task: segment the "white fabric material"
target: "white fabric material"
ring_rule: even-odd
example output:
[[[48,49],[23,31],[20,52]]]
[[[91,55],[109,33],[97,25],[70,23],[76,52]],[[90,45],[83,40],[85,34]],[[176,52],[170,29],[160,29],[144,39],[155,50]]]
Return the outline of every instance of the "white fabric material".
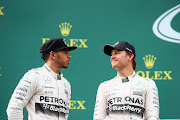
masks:
[[[20,81],[15,90],[9,102],[7,110],[8,120],[23,120],[23,109],[26,105],[26,108],[28,112],[28,120],[51,120],[49,119],[56,120],[66,120],[68,119],[69,107],[69,103],[71,96],[71,86],[69,82],[63,77],[63,74],[59,75],[61,76],[61,80],[58,80],[57,77],[58,74],[54,73],[46,64],[42,67],[38,68],[29,70],[23,77]]]
[[[132,75],[128,77],[128,81],[123,83],[122,81],[122,77],[118,76],[118,75],[114,78],[108,81],[106,81],[100,84],[97,93],[93,119],[96,120],[144,120],[145,117],[148,120],[158,120],[159,118],[159,103],[158,90],[154,81],[150,79],[144,78],[140,76],[135,74],[135,71]]]

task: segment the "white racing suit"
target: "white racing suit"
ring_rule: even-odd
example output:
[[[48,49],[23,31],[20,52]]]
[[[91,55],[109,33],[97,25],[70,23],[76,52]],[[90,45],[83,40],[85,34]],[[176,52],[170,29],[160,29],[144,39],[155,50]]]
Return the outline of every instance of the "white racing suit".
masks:
[[[96,120],[144,120],[146,117],[146,120],[159,120],[159,103],[158,90],[154,81],[150,79],[144,78],[140,76],[135,74],[135,72],[130,76],[126,78],[123,78],[118,75],[114,78],[108,81],[101,83],[98,89],[96,98],[96,102],[95,106],[93,119]]]
[[[23,120],[23,109],[26,105],[26,108],[28,112],[28,120],[66,120],[68,119],[69,107],[69,103],[71,96],[71,88],[70,83],[63,77],[63,73],[59,75],[55,73],[45,64],[43,67],[38,68],[30,70],[26,73],[20,81],[15,90],[9,102],[7,110],[8,120]]]

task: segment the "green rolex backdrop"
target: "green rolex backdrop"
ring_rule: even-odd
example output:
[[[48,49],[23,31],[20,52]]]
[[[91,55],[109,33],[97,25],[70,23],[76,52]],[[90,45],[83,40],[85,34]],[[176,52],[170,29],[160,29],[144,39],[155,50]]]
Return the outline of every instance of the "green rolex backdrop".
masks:
[[[42,66],[44,63],[40,57],[41,55],[39,51],[41,45],[50,38],[61,37],[65,39],[66,43],[70,46],[78,46],[77,50],[70,52],[71,56],[71,63],[67,69],[63,69],[61,70],[64,75],[70,82],[72,86],[72,98],[70,104],[70,111],[69,120],[92,120],[97,88],[101,82],[111,79],[117,74],[115,70],[111,68],[110,57],[103,53],[103,48],[105,44],[113,44],[118,41],[127,41],[136,47],[136,59],[138,66],[136,73],[144,77],[152,78],[156,83],[159,90],[160,104],[160,119],[180,119],[180,112],[179,108],[180,104],[180,96],[179,92],[180,79],[179,72],[180,64],[179,60],[180,42],[180,0],[115,0],[66,0],[11,0],[0,0],[0,83],[0,120],[7,120],[6,110],[9,100],[16,86],[23,75],[30,69]],[[27,112],[24,108],[24,120],[28,120]]]

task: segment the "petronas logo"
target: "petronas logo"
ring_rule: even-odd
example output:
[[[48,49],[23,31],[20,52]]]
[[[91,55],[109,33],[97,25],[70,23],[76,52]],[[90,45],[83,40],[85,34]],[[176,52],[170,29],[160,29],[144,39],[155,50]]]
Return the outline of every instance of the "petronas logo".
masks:
[[[153,56],[155,55],[149,55],[151,54],[147,55],[144,57],[143,58],[146,68],[150,69],[153,68],[156,58],[156,57]]]
[[[68,36],[72,27],[73,26],[69,24],[71,23],[63,22],[65,23],[61,23],[61,25],[59,25],[62,36]]]

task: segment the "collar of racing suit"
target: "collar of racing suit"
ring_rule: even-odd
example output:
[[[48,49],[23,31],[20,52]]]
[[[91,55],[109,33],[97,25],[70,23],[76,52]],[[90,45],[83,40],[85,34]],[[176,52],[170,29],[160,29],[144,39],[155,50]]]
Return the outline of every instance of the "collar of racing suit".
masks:
[[[118,80],[119,80],[123,83],[128,82],[133,78],[134,78],[136,74],[134,70],[133,74],[127,77],[122,77],[118,75],[118,72],[117,75]]]
[[[62,72],[61,74],[58,74],[52,71],[50,67],[45,63],[43,67],[52,75],[52,77],[56,79],[57,80],[61,80],[61,79],[63,76]]]

